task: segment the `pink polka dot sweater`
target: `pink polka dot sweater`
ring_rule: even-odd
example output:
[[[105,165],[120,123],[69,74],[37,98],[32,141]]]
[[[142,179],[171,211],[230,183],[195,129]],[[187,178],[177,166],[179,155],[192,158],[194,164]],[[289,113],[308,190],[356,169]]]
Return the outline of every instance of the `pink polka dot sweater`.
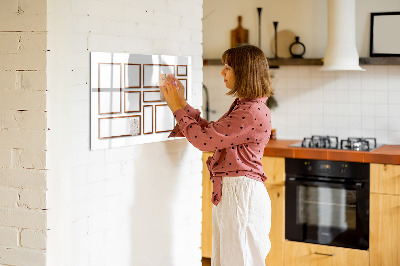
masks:
[[[263,155],[264,149],[270,139],[271,121],[270,111],[266,105],[267,97],[263,98],[235,100],[226,114],[224,114],[217,122],[209,122],[200,117],[200,111],[195,109],[188,104],[185,109],[179,109],[173,113],[178,123],[172,132],[169,137],[186,137],[191,144],[202,151],[215,151],[213,156],[208,158],[207,163],[213,185],[213,193],[211,201],[214,205],[218,205],[221,199],[221,181],[224,176],[245,176],[263,182],[267,179],[263,169],[261,162]]]

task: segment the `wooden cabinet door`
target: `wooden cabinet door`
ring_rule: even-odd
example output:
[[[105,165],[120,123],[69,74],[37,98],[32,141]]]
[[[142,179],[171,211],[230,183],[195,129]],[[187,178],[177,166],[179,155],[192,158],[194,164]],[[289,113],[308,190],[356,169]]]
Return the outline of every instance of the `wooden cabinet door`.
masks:
[[[285,183],[285,158],[281,157],[277,157],[263,156],[261,163],[262,161],[264,171],[268,178],[267,179],[265,183],[267,184],[276,185],[284,185]]]
[[[394,195],[371,194],[370,199],[370,256],[371,266],[391,266],[400,265],[400,196]]]
[[[370,189],[371,193],[379,193],[396,195],[400,195],[400,165],[380,164],[374,164],[370,163]]]
[[[212,156],[213,153],[209,152],[205,152],[202,157],[203,165],[203,179],[202,184],[203,188],[202,197],[202,233],[201,237],[202,247],[202,257],[211,258],[212,250],[212,207],[213,205],[211,201],[212,191],[212,184],[210,181],[210,175],[207,167],[206,162],[209,156]]]
[[[344,248],[329,246],[311,244],[291,241],[285,241],[285,257],[284,255],[285,260],[284,265],[287,266],[369,266],[369,255],[368,251]]]
[[[285,225],[284,221],[285,215],[284,209],[285,211],[285,193],[284,195],[285,190],[284,186],[277,186],[265,184],[271,201],[271,206],[272,210],[271,215],[271,230],[269,236],[271,243],[271,249],[268,254],[266,258],[266,266],[278,266],[283,265],[284,236],[285,232]]]

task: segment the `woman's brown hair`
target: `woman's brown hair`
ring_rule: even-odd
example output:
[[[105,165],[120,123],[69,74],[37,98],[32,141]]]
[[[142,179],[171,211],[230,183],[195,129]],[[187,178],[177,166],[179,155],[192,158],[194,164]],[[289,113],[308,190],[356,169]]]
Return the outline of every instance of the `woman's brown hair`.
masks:
[[[268,97],[273,95],[269,70],[268,62],[262,50],[255,46],[251,45],[241,45],[234,48],[231,48],[225,51],[222,56],[222,62],[233,69],[235,76],[235,83],[234,88],[229,91],[226,95],[233,95],[240,98],[250,98],[252,99],[262,97]]]

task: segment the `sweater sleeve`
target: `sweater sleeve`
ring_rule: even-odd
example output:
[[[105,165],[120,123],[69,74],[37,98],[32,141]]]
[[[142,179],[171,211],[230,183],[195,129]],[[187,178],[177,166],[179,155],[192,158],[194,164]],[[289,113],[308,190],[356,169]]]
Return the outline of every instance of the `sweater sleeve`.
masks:
[[[238,109],[234,110],[228,115],[222,118],[217,122],[210,123],[206,126],[202,126],[198,121],[187,115],[185,111],[181,109],[175,111],[174,115],[178,123],[180,131],[189,141],[194,146],[202,151],[208,151],[232,147],[248,142],[253,141],[250,132],[254,130],[257,125],[257,122],[254,116],[249,109]]]
[[[188,104],[187,104],[184,110],[184,111],[186,114],[188,116],[192,118],[199,123],[199,125],[203,126],[204,127],[208,125],[209,123],[208,121],[200,117],[200,112],[198,109],[194,109],[193,107]],[[180,124],[177,124],[172,131],[168,137],[185,137],[180,130],[179,125]]]

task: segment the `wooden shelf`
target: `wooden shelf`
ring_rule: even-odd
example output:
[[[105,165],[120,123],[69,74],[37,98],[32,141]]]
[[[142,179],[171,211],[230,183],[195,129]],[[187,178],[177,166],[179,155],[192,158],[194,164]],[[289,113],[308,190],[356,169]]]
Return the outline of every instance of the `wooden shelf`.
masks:
[[[359,63],[360,61],[360,65],[400,65],[400,57],[368,57],[366,58],[360,58]]]
[[[323,65],[323,58],[279,58],[277,59],[273,58],[269,58],[268,60],[270,68],[276,68],[280,66],[309,65]],[[368,57],[359,59],[360,65],[400,65],[400,57]],[[217,65],[222,65],[221,59],[203,59],[203,66],[210,65],[208,66]]]

